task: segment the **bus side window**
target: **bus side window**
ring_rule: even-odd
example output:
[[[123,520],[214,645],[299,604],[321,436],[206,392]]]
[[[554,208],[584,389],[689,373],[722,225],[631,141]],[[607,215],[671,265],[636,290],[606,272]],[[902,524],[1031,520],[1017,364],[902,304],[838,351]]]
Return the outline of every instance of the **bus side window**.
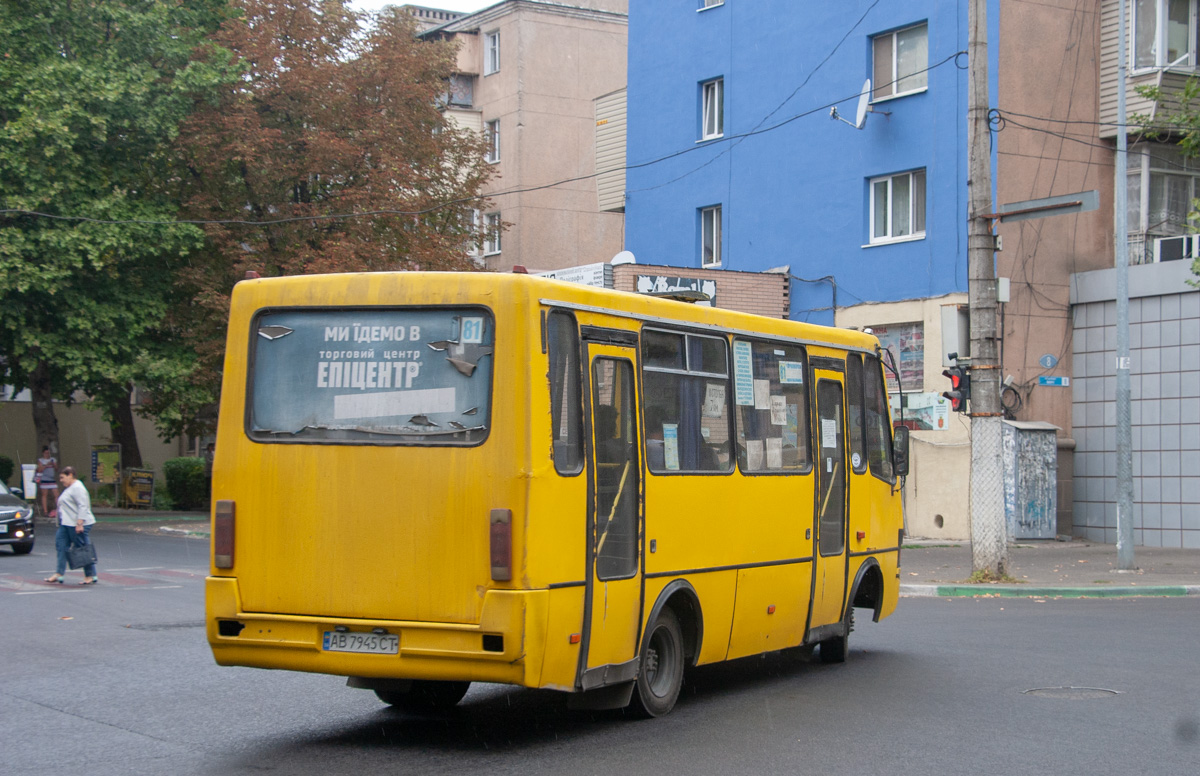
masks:
[[[805,352],[799,346],[739,340],[735,342],[735,360],[738,458],[743,472],[768,473],[795,473],[808,470],[811,461],[808,401],[805,379],[807,364]]]
[[[894,473],[891,455],[891,439],[888,400],[882,368],[879,359],[873,356],[866,356],[864,367],[864,417],[866,429],[866,441],[870,468],[873,475],[889,482],[894,482]]]
[[[861,355],[852,353],[847,355],[846,390],[847,421],[849,428],[851,463],[854,471],[861,474],[867,470],[868,463],[866,454],[863,420],[863,363]]]
[[[547,325],[552,431],[552,453],[556,471],[564,475],[577,475],[583,470],[583,442],[579,354],[580,348],[578,333],[573,315],[562,311],[554,311],[547,317]]]
[[[725,339],[695,334],[647,329],[642,333],[642,360],[645,424],[646,467],[652,472],[728,472],[732,470],[730,443],[728,349]]]

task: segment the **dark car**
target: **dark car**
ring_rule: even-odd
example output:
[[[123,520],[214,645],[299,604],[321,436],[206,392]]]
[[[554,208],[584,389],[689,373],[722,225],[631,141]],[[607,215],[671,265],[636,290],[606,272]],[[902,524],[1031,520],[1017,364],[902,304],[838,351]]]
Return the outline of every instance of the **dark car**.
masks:
[[[33,550],[35,539],[35,530],[32,507],[25,502],[23,498],[11,492],[4,484],[0,482],[0,545],[10,545],[14,553],[20,555],[27,554]]]

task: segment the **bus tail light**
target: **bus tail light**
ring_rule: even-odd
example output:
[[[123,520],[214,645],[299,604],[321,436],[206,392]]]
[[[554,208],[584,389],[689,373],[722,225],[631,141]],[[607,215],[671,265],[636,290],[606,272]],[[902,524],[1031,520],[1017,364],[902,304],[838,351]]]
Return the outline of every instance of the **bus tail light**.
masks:
[[[215,513],[212,539],[213,543],[214,562],[215,568],[228,569],[233,568],[234,552],[235,518],[235,502],[231,500],[217,500],[215,507]]]
[[[512,577],[512,569],[511,510],[505,509],[492,509],[490,513],[490,554],[491,576],[494,581],[510,581]]]

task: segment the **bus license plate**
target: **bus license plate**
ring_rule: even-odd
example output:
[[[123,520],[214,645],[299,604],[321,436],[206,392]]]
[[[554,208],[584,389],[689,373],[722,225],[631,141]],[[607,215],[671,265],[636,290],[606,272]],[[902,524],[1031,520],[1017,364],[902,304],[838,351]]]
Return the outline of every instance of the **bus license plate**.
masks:
[[[395,634],[384,634],[326,631],[323,635],[323,651],[331,651],[376,654],[388,654],[393,655],[398,653],[399,636]]]

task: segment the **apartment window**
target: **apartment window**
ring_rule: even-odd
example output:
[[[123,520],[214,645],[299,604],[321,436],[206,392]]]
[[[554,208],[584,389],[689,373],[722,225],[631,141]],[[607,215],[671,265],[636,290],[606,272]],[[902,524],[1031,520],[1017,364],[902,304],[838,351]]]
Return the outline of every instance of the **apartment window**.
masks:
[[[701,84],[702,112],[702,139],[709,139],[723,136],[723,79],[715,79]]]
[[[701,249],[701,267],[717,267],[721,265],[721,206],[715,206],[700,209]]]
[[[502,226],[500,213],[489,213],[484,216],[484,226],[485,230],[484,243],[484,255],[490,255],[499,254],[501,251],[501,238]]]
[[[921,24],[904,29],[875,36],[872,40],[873,46],[873,84],[872,100],[877,100],[900,96],[925,90],[927,86],[928,53],[927,24]]]
[[[1128,156],[1127,220],[1130,233],[1143,235],[1148,239],[1189,233],[1188,214],[1192,208],[1193,199],[1200,196],[1200,159],[1186,157],[1175,144],[1138,143],[1131,146]]]
[[[497,31],[486,33],[484,41],[485,46],[484,63],[484,76],[498,72],[500,68],[500,33]]]
[[[700,0],[699,10],[703,10],[705,9],[723,5],[725,0]]]
[[[497,119],[486,123],[485,130],[488,145],[486,155],[486,161],[493,163],[500,161],[500,121]]]
[[[1133,18],[1133,63],[1136,68],[1194,67],[1198,64],[1195,53],[1198,41],[1198,0],[1135,0],[1132,4]]]
[[[926,174],[923,169],[870,180],[870,243],[880,243],[905,239],[923,238],[925,234],[925,218]]]
[[[469,108],[473,106],[474,76],[453,73],[446,81],[447,89],[441,98],[441,105],[450,107]]]

